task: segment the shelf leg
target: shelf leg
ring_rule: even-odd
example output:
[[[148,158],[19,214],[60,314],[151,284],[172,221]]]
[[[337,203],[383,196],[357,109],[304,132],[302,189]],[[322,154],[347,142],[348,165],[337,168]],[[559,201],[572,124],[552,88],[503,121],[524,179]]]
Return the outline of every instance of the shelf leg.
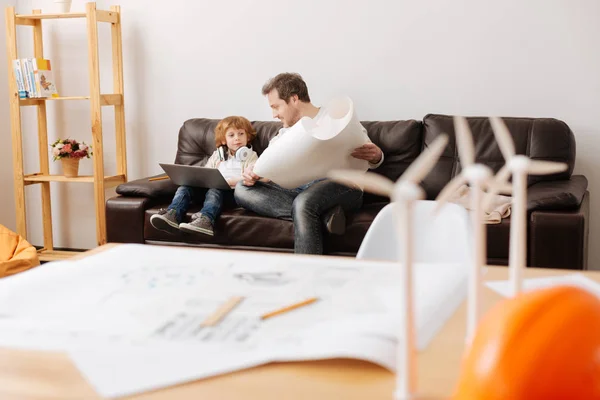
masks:
[[[105,195],[105,190],[103,154],[102,116],[100,98],[100,81],[99,70],[97,16],[95,3],[87,3],[86,8],[88,43],[88,47],[90,90],[90,100],[92,132],[93,143],[94,179],[94,189],[96,216],[96,229],[98,246],[106,243]]]
[[[40,167],[40,172],[45,175],[49,175],[49,150],[48,141],[47,122],[46,103],[42,101],[37,104],[38,140]],[[51,203],[50,182],[41,182],[42,211],[43,233],[44,247],[49,251],[53,250],[52,216],[51,209]],[[33,28],[34,32],[34,54],[36,58],[44,58],[43,51],[43,47],[42,20],[36,20]],[[42,10],[36,9],[32,14],[40,14]]]
[[[18,58],[17,52],[15,7],[7,7],[5,11],[6,29],[7,54],[9,81],[9,98],[11,121],[11,133],[13,144],[14,195],[15,197],[16,219],[16,228],[19,235],[27,239],[26,211],[23,164],[23,151],[21,127],[21,119],[18,89],[16,83],[12,61]]]
[[[113,93],[120,94],[122,100],[120,104],[115,106],[116,149],[117,155],[117,174],[124,176],[126,183],[127,179],[126,137],[125,129],[124,91],[122,46],[121,25],[121,11],[120,6],[111,6],[110,10],[118,13],[119,17],[117,23],[111,23],[113,75]]]

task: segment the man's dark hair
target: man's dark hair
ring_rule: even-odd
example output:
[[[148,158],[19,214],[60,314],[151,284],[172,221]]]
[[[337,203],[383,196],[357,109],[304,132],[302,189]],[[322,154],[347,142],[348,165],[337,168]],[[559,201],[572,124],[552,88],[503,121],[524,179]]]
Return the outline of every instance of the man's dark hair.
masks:
[[[306,103],[310,102],[307,86],[300,74],[296,73],[281,73],[266,82],[262,88],[262,94],[266,95],[274,89],[276,89],[279,95],[279,98],[288,103],[290,98],[294,95],[297,95],[299,100]]]

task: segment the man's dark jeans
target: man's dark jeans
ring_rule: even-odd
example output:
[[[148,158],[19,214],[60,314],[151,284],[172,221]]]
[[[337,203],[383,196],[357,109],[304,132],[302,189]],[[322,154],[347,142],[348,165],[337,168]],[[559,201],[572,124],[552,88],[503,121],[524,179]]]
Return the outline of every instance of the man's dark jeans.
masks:
[[[285,189],[272,182],[258,182],[253,186],[246,186],[240,181],[236,187],[234,195],[237,204],[247,209],[264,216],[290,220],[294,222],[295,253],[308,254],[323,254],[323,233],[321,215],[326,211],[337,205],[341,206],[346,212],[360,208],[362,204],[363,192],[358,189],[349,187],[327,179],[320,179],[294,189]]]

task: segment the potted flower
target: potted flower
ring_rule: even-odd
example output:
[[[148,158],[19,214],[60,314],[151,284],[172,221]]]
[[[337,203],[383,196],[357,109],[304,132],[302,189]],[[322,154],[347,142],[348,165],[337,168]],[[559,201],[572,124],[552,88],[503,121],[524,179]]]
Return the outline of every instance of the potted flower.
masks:
[[[58,139],[50,146],[52,147],[53,159],[55,161],[59,159],[61,160],[64,175],[68,177],[76,177],[78,174],[79,160],[85,157],[89,159],[92,154],[91,147],[83,142],[80,143],[73,139]]]

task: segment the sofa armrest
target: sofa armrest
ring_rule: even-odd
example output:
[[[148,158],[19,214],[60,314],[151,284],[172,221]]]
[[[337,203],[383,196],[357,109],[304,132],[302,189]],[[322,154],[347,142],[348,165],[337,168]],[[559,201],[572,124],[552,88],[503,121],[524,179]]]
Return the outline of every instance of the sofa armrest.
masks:
[[[529,265],[535,267],[569,269],[587,269],[590,208],[590,193],[586,191],[580,206],[574,210],[544,211],[533,211],[530,216]]]
[[[545,210],[573,210],[579,208],[582,202],[587,189],[588,184],[587,177],[580,175],[574,175],[568,180],[552,181],[538,182],[529,187],[527,193],[528,211]]]
[[[130,243],[144,243],[144,232],[145,210],[153,205],[152,199],[145,197],[133,197],[117,196],[109,199],[106,203],[107,242]]]
[[[122,196],[145,197],[151,198],[172,197],[175,193],[178,187],[177,185],[173,183],[170,179],[166,179],[154,181],[148,180],[152,177],[147,177],[118,185],[116,189],[116,193]]]

